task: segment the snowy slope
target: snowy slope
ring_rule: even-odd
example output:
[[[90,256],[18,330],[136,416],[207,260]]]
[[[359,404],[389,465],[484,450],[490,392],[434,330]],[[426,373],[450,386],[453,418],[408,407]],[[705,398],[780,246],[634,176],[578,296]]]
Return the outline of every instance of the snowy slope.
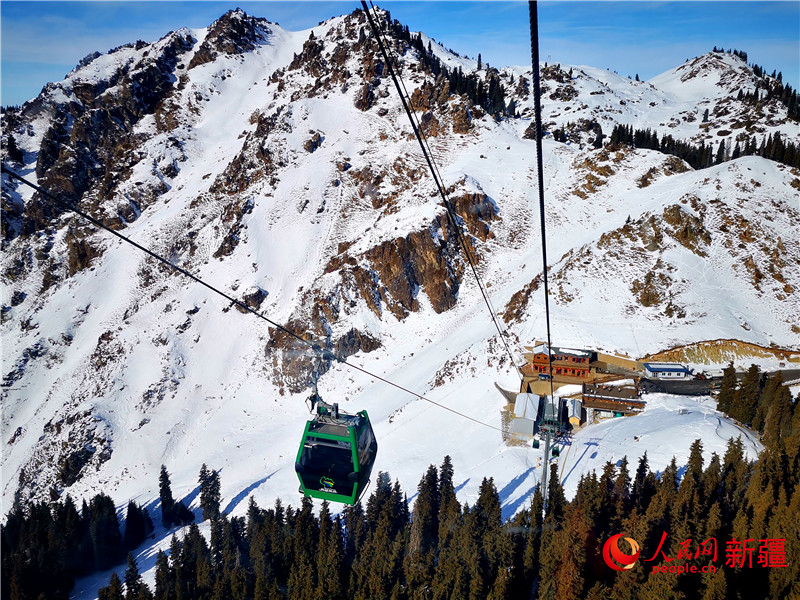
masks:
[[[646,452],[650,469],[659,474],[675,457],[678,466],[686,466],[689,456],[689,449],[684,440],[702,440],[704,464],[710,462],[713,452],[723,459],[729,439],[741,439],[746,460],[755,460],[763,447],[753,432],[737,425],[716,410],[716,403],[708,397],[693,398],[663,394],[650,394],[645,397],[648,404],[644,411],[634,418],[609,419],[601,423],[584,428],[574,436],[559,463],[560,478],[568,497],[573,497],[582,476],[594,471],[599,474],[608,460],[617,466],[622,457],[627,457],[630,472],[634,473],[639,460]]]
[[[363,343],[347,360],[481,422],[470,421],[336,363],[319,379],[320,394],[349,411],[368,409],[380,445],[375,470],[388,471],[411,496],[426,466],[452,456],[459,500],[474,503],[482,477],[495,477],[506,518],[525,504],[543,469],[541,451],[504,445],[500,432],[503,400],[493,383],[514,389],[517,379],[463,259],[452,249],[430,178],[389,78],[373,76],[371,54],[357,41],[364,25],[351,15],[330,20],[307,32],[288,32],[273,24],[256,23],[252,49],[199,60],[213,29],[178,31],[158,44],[97,57],[30,105],[19,143],[26,156],[21,172],[33,176],[55,114],[66,100],[91,108],[79,83],[107,86],[122,67],[135,70],[183,35],[186,47],[170,69],[175,85],[155,110],[132,123],[128,146],[115,149],[130,161],[97,211],[137,242],[166,256],[237,298],[264,290],[260,309],[273,320],[337,343],[356,330]],[[158,267],[139,252],[106,233],[84,233],[97,254],[86,266],[68,274],[75,223],[62,216],[35,234],[8,239],[2,260],[4,316],[3,323],[3,514],[18,491],[24,499],[65,492],[80,498],[104,490],[122,505],[130,498],[157,510],[159,467],[168,466],[175,496],[197,505],[197,476],[202,462],[221,471],[223,509],[243,515],[250,494],[261,506],[298,500],[293,461],[305,419],[308,389],[292,392],[302,351],[277,345],[267,323],[231,308],[210,291]],[[644,355],[676,344],[723,337],[796,348],[800,345],[797,171],[764,159],[749,156],[696,172],[671,157],[645,150],[596,151],[583,144],[543,140],[554,337],[560,345]],[[520,118],[498,121],[475,114],[466,133],[453,133],[458,98],[434,109],[442,131],[429,140],[443,179],[457,197],[485,197],[496,217],[466,219],[493,308],[500,314],[541,269],[534,143],[525,137],[532,99],[519,94]],[[590,67],[575,67],[569,84],[545,78],[550,94],[571,84],[578,100],[545,99],[545,120],[555,125],[598,118],[607,133],[614,122],[656,128],[687,139],[713,134],[680,117],[728,99],[738,80],[721,89],[716,78],[683,78],[681,67],[645,84]],[[636,430],[648,432],[635,449],[647,448],[652,468],[662,468],[673,454],[683,462],[695,437],[708,438],[707,452],[724,450],[725,439],[741,432],[708,411],[674,414],[678,399],[658,397],[643,416],[586,428],[575,440],[561,467],[569,491],[584,470],[633,452],[624,441]],[[514,351],[545,334],[541,289],[518,304],[520,317],[506,319]],[[405,239],[422,240],[441,250],[410,260],[397,249]],[[659,301],[644,306],[632,287],[653,272]],[[123,76],[100,93],[121,103],[128,89]],[[433,45],[435,54],[467,71],[478,66]],[[32,206],[28,189],[5,185],[3,194]],[[411,91],[432,77],[406,67],[406,84]],[[777,129],[800,141],[797,124],[764,124],[764,134]],[[584,435],[603,441],[595,458],[583,457]],[[431,262],[451,277],[441,286],[422,269]],[[393,280],[415,268],[419,278],[404,288]],[[519,81],[524,69],[503,69],[504,82]],[[670,419],[670,445],[654,430]],[[368,109],[355,106],[368,91],[372,99]],[[402,58],[411,67],[418,61],[410,50]]]

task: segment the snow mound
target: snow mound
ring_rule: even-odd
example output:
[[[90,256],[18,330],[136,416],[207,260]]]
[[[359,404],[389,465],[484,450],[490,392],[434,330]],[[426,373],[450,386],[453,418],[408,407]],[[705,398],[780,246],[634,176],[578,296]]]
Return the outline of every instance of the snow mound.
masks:
[[[633,474],[642,455],[646,452],[650,469],[657,473],[663,471],[675,457],[681,476],[688,461],[690,442],[699,438],[703,445],[703,457],[706,465],[714,452],[723,458],[729,440],[741,437],[746,458],[754,460],[763,448],[755,433],[744,429],[715,409],[716,401],[708,397],[693,398],[666,394],[652,394],[645,396],[648,405],[641,414],[628,418],[616,418],[586,427],[575,435],[568,450],[563,452],[559,467],[560,478],[568,498],[574,497],[580,478],[596,470],[598,477],[607,461],[618,465],[627,456],[629,473]]]

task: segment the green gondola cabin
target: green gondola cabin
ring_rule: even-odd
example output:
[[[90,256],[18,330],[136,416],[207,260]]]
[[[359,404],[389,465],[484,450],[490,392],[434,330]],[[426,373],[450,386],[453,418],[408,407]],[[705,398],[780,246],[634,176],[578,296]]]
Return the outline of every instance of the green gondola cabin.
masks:
[[[300,481],[300,490],[305,496],[352,505],[356,503],[368,486],[371,472],[377,452],[377,443],[366,411],[361,411],[355,415],[340,413],[336,404],[332,406],[320,403],[317,416],[306,425],[296,459],[295,469]]]

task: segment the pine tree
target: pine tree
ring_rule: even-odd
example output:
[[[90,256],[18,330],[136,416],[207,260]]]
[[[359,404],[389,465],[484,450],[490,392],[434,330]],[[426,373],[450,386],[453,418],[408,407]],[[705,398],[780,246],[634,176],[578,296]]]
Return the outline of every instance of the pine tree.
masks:
[[[344,517],[345,537],[344,541],[345,555],[345,563],[348,567],[352,565],[353,561],[360,551],[366,539],[367,533],[367,525],[364,511],[360,501],[355,504],[344,509]]]
[[[211,520],[219,518],[221,497],[220,492],[220,479],[217,470],[209,471],[205,463],[203,463],[199,474],[200,494],[200,503],[202,510],[203,520]]]
[[[187,525],[194,522],[194,513],[187,507],[185,505],[183,501],[180,501],[173,506],[174,516],[174,523],[183,526]]]
[[[728,442],[725,454],[723,458],[722,477],[722,490],[720,496],[723,519],[731,520],[742,503],[750,468],[744,458],[744,448],[741,438],[730,438]]]
[[[566,501],[564,494],[563,488],[559,482],[556,464],[550,464],[550,474],[547,491],[548,493],[547,514],[553,514],[555,519],[560,523],[563,518]]]
[[[136,560],[132,553],[130,551],[127,556],[127,568],[124,577],[126,594],[125,596],[126,600],[137,600],[143,584]]]
[[[311,499],[307,497],[303,497],[301,501],[301,510],[297,512],[294,523],[293,556],[295,560],[302,558],[307,559],[310,563],[315,556],[319,542],[319,523],[313,513],[313,505]]]
[[[596,149],[602,148],[604,135],[603,134],[602,129],[599,123],[597,123],[595,129],[596,136],[592,146]]]
[[[482,58],[480,53],[478,54],[477,65],[477,69],[479,72],[482,68]]]
[[[7,155],[10,160],[21,165],[24,161],[24,153],[19,147],[13,135],[9,133],[8,137],[7,148]]]
[[[375,529],[378,525],[379,517],[383,512],[386,505],[390,503],[392,494],[391,479],[389,474],[381,471],[376,478],[375,489],[367,501],[366,512],[366,519],[367,527],[371,530]]]
[[[715,164],[720,164],[725,161],[725,140],[721,140],[715,159]]]
[[[734,398],[737,385],[737,380],[735,370],[731,362],[723,371],[723,377],[720,386],[720,390],[717,399],[717,409],[727,415],[730,413]]]
[[[174,575],[170,566],[167,556],[163,551],[159,550],[156,559],[156,564],[155,585],[154,596],[155,600],[170,600],[175,597],[174,588],[175,590]]]
[[[628,463],[627,456],[624,456],[620,462],[618,469],[619,469],[612,493],[614,500],[615,507],[614,508],[615,516],[612,528],[619,529],[623,520],[629,513],[631,506],[630,488],[631,480],[628,469]]]
[[[317,554],[318,596],[328,599],[335,600],[339,599],[344,600],[347,590],[345,575],[342,568],[344,563],[344,545],[342,537],[342,526],[340,518],[331,519],[328,503],[324,500],[320,514],[319,550]]]
[[[152,532],[152,521],[148,532],[147,521],[144,511],[133,501],[129,501],[126,514],[125,523],[125,529],[123,545],[128,550],[134,549],[142,543],[148,534]]]
[[[68,494],[63,503],[54,508],[54,519],[56,523],[56,531],[61,533],[57,536],[62,545],[59,549],[60,555],[58,562],[63,565],[66,571],[79,575],[87,572],[92,562],[92,550],[89,532],[89,522],[80,515],[72,498]]]
[[[725,573],[725,569],[719,567],[714,574],[705,574],[710,576],[703,578],[708,582],[704,585],[705,590],[703,593],[702,600],[725,600],[729,598],[728,589]]]
[[[792,402],[790,389],[783,385],[779,385],[776,390],[771,405],[768,407],[765,419],[764,432],[764,437],[767,443],[774,445],[780,440],[788,439],[790,435],[793,412],[797,412],[797,408]],[[775,378],[780,381],[781,377],[779,372]]]
[[[540,489],[537,485],[532,499],[529,513],[528,526],[523,553],[523,579],[524,583],[523,588],[526,591],[531,590],[534,582],[539,576],[540,555],[542,534],[542,529],[544,521],[544,500]]]
[[[351,596],[357,600],[375,598],[391,598],[393,586],[402,579],[402,559],[404,552],[404,545],[402,535],[392,535],[391,512],[384,512],[381,516],[376,529],[369,533],[363,548],[353,565],[353,578],[354,584],[351,590]]]
[[[112,573],[110,580],[109,586],[98,590],[98,600],[125,600],[122,591],[122,583],[116,573]]]
[[[90,505],[90,512],[89,533],[93,552],[95,568],[99,570],[107,568],[119,562],[124,555],[119,525],[113,500],[109,497],[101,493],[93,498]]]
[[[601,539],[606,538],[611,534],[616,533],[613,529],[616,518],[616,505],[614,501],[614,485],[616,481],[616,468],[614,464],[609,461],[607,461],[599,478],[597,489],[597,499],[599,511],[596,520],[599,526],[598,535]]]
[[[159,489],[161,505],[162,519],[162,525],[166,528],[171,527],[174,522],[174,501],[171,489],[169,474],[166,469],[165,465],[162,464],[159,479]]]
[[[755,415],[756,409],[761,391],[761,376],[758,366],[753,364],[748,370],[742,380],[741,386],[734,398],[730,413],[733,418],[747,425],[751,424]]]
[[[538,582],[539,598],[542,600],[555,600],[556,594],[556,588],[555,579],[558,568],[558,554],[560,550],[557,540],[556,533],[556,529],[560,527],[560,524],[552,512],[548,512],[543,523],[540,546],[539,561],[539,578]]]
[[[702,497],[704,501],[706,510],[714,503],[718,501],[722,486],[722,473],[720,459],[717,453],[712,453],[712,457],[708,466],[703,473],[702,478]]]
[[[556,580],[556,600],[569,600],[583,597],[584,586],[587,569],[587,546],[589,538],[590,523],[581,509],[577,506],[570,508],[565,518],[564,529],[558,532],[556,536],[556,546],[560,549],[558,567],[555,574]]]
[[[428,585],[433,576],[435,560],[435,553],[438,542],[438,532],[439,526],[438,519],[440,508],[438,473],[435,466],[430,465],[426,473],[419,482],[417,497],[415,502],[411,525],[409,546],[405,564],[405,570],[410,592],[413,595]]]
[[[646,508],[649,504],[656,490],[655,482],[649,468],[646,450],[639,461],[632,486],[631,495],[631,501],[635,510],[641,514],[645,512]]]
[[[453,465],[449,455],[444,457],[439,473],[439,488],[440,506],[438,518],[439,525],[438,536],[438,560],[432,586],[433,597],[437,599],[450,598],[455,589],[463,590],[465,596],[467,592],[467,581],[463,578],[462,567],[458,557],[458,540],[461,536],[462,520],[461,506],[456,498],[453,482]]]
[[[800,577],[800,565],[797,560],[788,559],[800,552],[800,523],[797,518],[800,507],[800,493],[792,489],[791,500],[787,503],[788,496],[785,491],[781,491],[772,517],[769,523],[767,535],[769,539],[785,539],[786,563],[788,567],[777,567],[769,569],[768,582],[771,598],[790,598],[796,594]]]

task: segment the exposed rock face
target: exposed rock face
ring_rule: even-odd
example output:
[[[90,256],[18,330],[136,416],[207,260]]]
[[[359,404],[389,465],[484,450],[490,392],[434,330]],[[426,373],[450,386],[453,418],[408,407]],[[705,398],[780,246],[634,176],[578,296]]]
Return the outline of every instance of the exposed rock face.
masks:
[[[327,72],[327,61],[322,57],[323,49],[323,43],[315,38],[312,31],[309,38],[304,43],[301,54],[296,54],[288,67],[289,71],[301,69],[312,76],[318,78]]]
[[[274,149],[270,147],[270,134],[278,125],[283,112],[280,108],[268,116],[260,112],[254,114],[251,118],[251,123],[254,119],[257,124],[256,131],[247,134],[240,151],[215,180],[208,191],[215,194],[224,193],[230,195],[240,193],[263,179],[268,179],[273,186],[277,181],[274,176],[278,167],[284,164],[285,157],[275,156]]]
[[[186,31],[169,34],[151,46],[141,42],[114,49],[107,58],[117,60],[120,66],[103,77],[83,77],[78,66],[63,83],[48,84],[38,98],[25,104],[11,122],[19,133],[27,132],[26,122],[49,114],[49,122],[36,156],[36,173],[39,185],[90,214],[111,228],[120,229],[133,220],[157,197],[169,188],[164,179],[177,174],[177,161],[184,157],[180,142],[175,139],[166,143],[173,157],[153,168],[158,175],[120,196],[119,189],[132,175],[134,167],[146,157],[139,148],[147,137],[133,131],[144,118],[154,114],[175,89],[174,72],[182,56],[193,47],[195,41]],[[92,228],[74,227],[61,238],[66,245],[66,254],[51,256],[51,250],[59,236],[55,228],[66,209],[36,194],[24,206],[3,189],[4,247],[19,235],[28,237],[37,245],[36,260],[43,265],[42,291],[85,268],[101,253],[101,246],[91,240],[95,232]],[[16,277],[25,277],[33,263],[25,260],[15,268]],[[83,61],[83,67],[90,68],[99,57],[92,55]]]
[[[368,334],[352,329],[339,338],[331,334],[339,321],[361,301],[380,318],[386,309],[394,318],[401,320],[420,309],[419,293],[424,293],[432,309],[439,314],[455,306],[463,279],[466,261],[447,213],[442,213],[425,228],[381,243],[357,255],[349,254],[350,243],[340,245],[338,254],[331,259],[325,269],[325,273],[338,274],[339,281],[330,293],[323,295],[311,290],[305,294],[299,305],[315,307],[305,319],[299,317],[288,326],[290,330],[308,339],[322,340],[325,348],[344,358],[359,351],[370,352],[381,344]],[[328,362],[312,359],[304,345],[282,331],[272,331],[268,351],[273,357],[273,364],[284,366],[283,371],[276,370],[277,382],[295,393],[310,384],[314,370],[324,373],[330,366]],[[474,237],[484,241],[492,236],[489,223],[498,218],[496,204],[483,193],[467,193],[451,199],[457,213],[463,238],[474,257],[480,261],[480,253],[474,243]],[[311,321],[311,329],[303,330],[302,323]]]
[[[473,128],[471,112],[462,104],[458,103],[454,103],[451,112],[453,123],[453,132],[459,134],[464,134],[469,133]]]
[[[332,328],[359,298],[379,317],[386,308],[395,318],[402,320],[411,312],[419,310],[418,293],[424,291],[434,311],[441,312],[454,307],[463,274],[464,264],[459,255],[459,249],[446,216],[441,215],[426,229],[379,244],[356,257],[350,256],[346,250],[332,260],[325,272],[338,271],[340,282],[329,295],[310,292],[305,294],[301,305],[314,307],[309,317],[312,325],[311,335],[313,339],[325,341],[325,347],[343,358],[360,351],[370,352],[380,346],[379,342],[366,333],[351,329],[344,337],[336,338],[331,335]],[[280,354],[283,369],[275,371],[280,383],[295,393],[310,384],[312,372],[316,369],[323,374],[331,365],[327,363],[313,360],[297,351],[303,349],[301,344],[283,332],[273,330],[268,350]],[[292,326],[301,327],[302,318],[289,325],[290,330],[297,332]]]
[[[454,306],[463,271],[463,263],[457,259],[459,249],[452,239],[454,235],[444,215],[435,221],[429,230],[412,233],[405,237],[386,242],[367,251],[363,257],[376,273],[382,285],[378,290],[363,290],[362,297],[370,296],[376,291],[389,309],[397,318],[403,318],[410,312],[416,311],[419,307],[417,296],[420,290],[424,290],[435,312],[442,312]]]
[[[173,33],[152,45],[152,52],[138,62],[128,61],[107,79],[96,81],[75,80],[69,88],[64,84],[48,84],[40,98],[25,104],[19,118],[24,120],[46,111],[53,115],[50,125],[44,136],[37,156],[36,173],[40,185],[49,190],[57,190],[61,197],[107,221],[99,206],[105,201],[114,197],[116,186],[130,176],[130,170],[140,159],[135,147],[144,140],[131,131],[142,118],[154,113],[158,107],[173,91],[174,78],[173,73],[180,57],[192,48],[195,40],[186,33]],[[65,210],[36,196],[26,207],[20,233],[28,235],[44,229]],[[65,103],[57,103],[51,99],[66,93],[71,100]],[[115,52],[120,53],[128,47],[122,47]]]
[[[245,53],[253,50],[260,44],[264,42],[271,33],[268,20],[248,16],[242,10],[237,8],[226,13],[212,24],[205,39],[189,63],[188,69],[214,61],[221,54],[235,55]]]
[[[693,215],[685,211],[678,205],[672,205],[664,209],[663,214],[663,218],[668,227],[668,231],[671,236],[682,245],[696,254],[700,256],[706,256],[707,254],[703,247],[708,246],[711,242],[711,233],[704,227],[702,218]]]
[[[511,293],[508,272],[521,256],[534,252],[525,167],[494,177],[486,189],[503,196],[503,214],[481,186],[505,150],[532,146],[515,139],[531,115],[529,81],[515,70],[470,70],[467,62],[442,57],[381,10],[377,16],[412,94],[412,104],[442,171],[462,178],[447,190],[457,216],[453,223],[439,203],[370,30],[361,11],[320,24],[304,42],[236,9],[214,22],[200,44],[187,29],[169,34],[154,44],[137,43],[87,56],[64,82],[53,84],[21,109],[3,111],[2,154],[18,168],[35,169],[40,183],[114,229],[125,229],[145,246],[223,289],[318,346],[312,349],[285,332],[271,331],[268,339],[240,324],[253,318],[214,304],[164,266],[135,255],[51,204],[4,180],[2,280],[11,293],[0,310],[4,338],[13,341],[2,383],[3,407],[40,401],[24,395],[36,385],[45,390],[33,421],[4,426],[6,448],[26,455],[14,463],[24,488],[33,494],[57,495],[98,468],[139,428],[159,426],[170,403],[227,398],[240,373],[197,377],[197,365],[223,345],[222,336],[208,342],[215,317],[240,334],[226,349],[254,384],[280,393],[301,392],[336,359],[374,351],[421,322],[453,322],[445,313],[474,298],[457,231],[481,269],[492,274],[493,294]],[[582,273],[598,279],[610,271],[632,314],[683,319],[682,293],[690,284],[668,264],[672,253],[705,258],[721,246],[735,259],[732,268],[760,294],[788,298],[798,286],[798,244],[791,235],[770,236],[772,217],[796,223],[795,215],[765,204],[761,212],[735,210],[728,200],[740,193],[745,203],[757,184],[748,177],[713,200],[685,197],[634,213],[623,227],[610,192],[649,194],[662,177],[688,170],[680,159],[650,160],[624,148],[580,151],[621,112],[619,95],[597,116],[579,102],[571,74],[554,65],[545,72],[546,102],[555,114],[546,116],[545,129],[573,145],[547,149],[574,186],[556,197],[556,229],[587,228],[584,246],[568,250],[553,268],[555,300],[563,304],[586,299]],[[527,306],[542,282],[538,274],[507,305],[504,320],[514,324],[530,316]],[[711,133],[715,138],[737,128],[731,120],[741,107],[720,100],[710,113],[722,124]],[[617,94],[611,86],[594,80],[592,93],[607,99]],[[497,146],[482,170],[471,152]],[[99,293],[104,278],[121,271],[112,294]],[[439,384],[463,362],[447,364],[433,380]],[[751,115],[754,129],[779,121]],[[295,42],[290,51],[266,46]]]
[[[494,234],[490,231],[490,222],[499,218],[497,204],[483,192],[473,192],[460,195],[450,198],[455,211],[464,221],[470,233],[482,241],[493,238]]]
[[[263,302],[268,297],[268,292],[258,287],[256,287],[249,291],[242,296],[241,302],[250,309],[257,310],[260,308]],[[248,311],[236,304],[236,309],[245,315]]]
[[[411,97],[411,108],[416,111],[429,111],[435,107],[444,105],[450,98],[450,90],[448,81],[440,77],[434,83],[427,81],[413,91]]]
[[[312,153],[318,149],[322,143],[324,137],[318,132],[309,132],[313,134],[304,144],[303,146],[306,152]]]
[[[521,289],[514,293],[505,308],[503,315],[503,319],[506,324],[517,323],[521,322],[525,315],[527,307],[533,294],[540,288],[542,281],[541,272],[530,282]]]

